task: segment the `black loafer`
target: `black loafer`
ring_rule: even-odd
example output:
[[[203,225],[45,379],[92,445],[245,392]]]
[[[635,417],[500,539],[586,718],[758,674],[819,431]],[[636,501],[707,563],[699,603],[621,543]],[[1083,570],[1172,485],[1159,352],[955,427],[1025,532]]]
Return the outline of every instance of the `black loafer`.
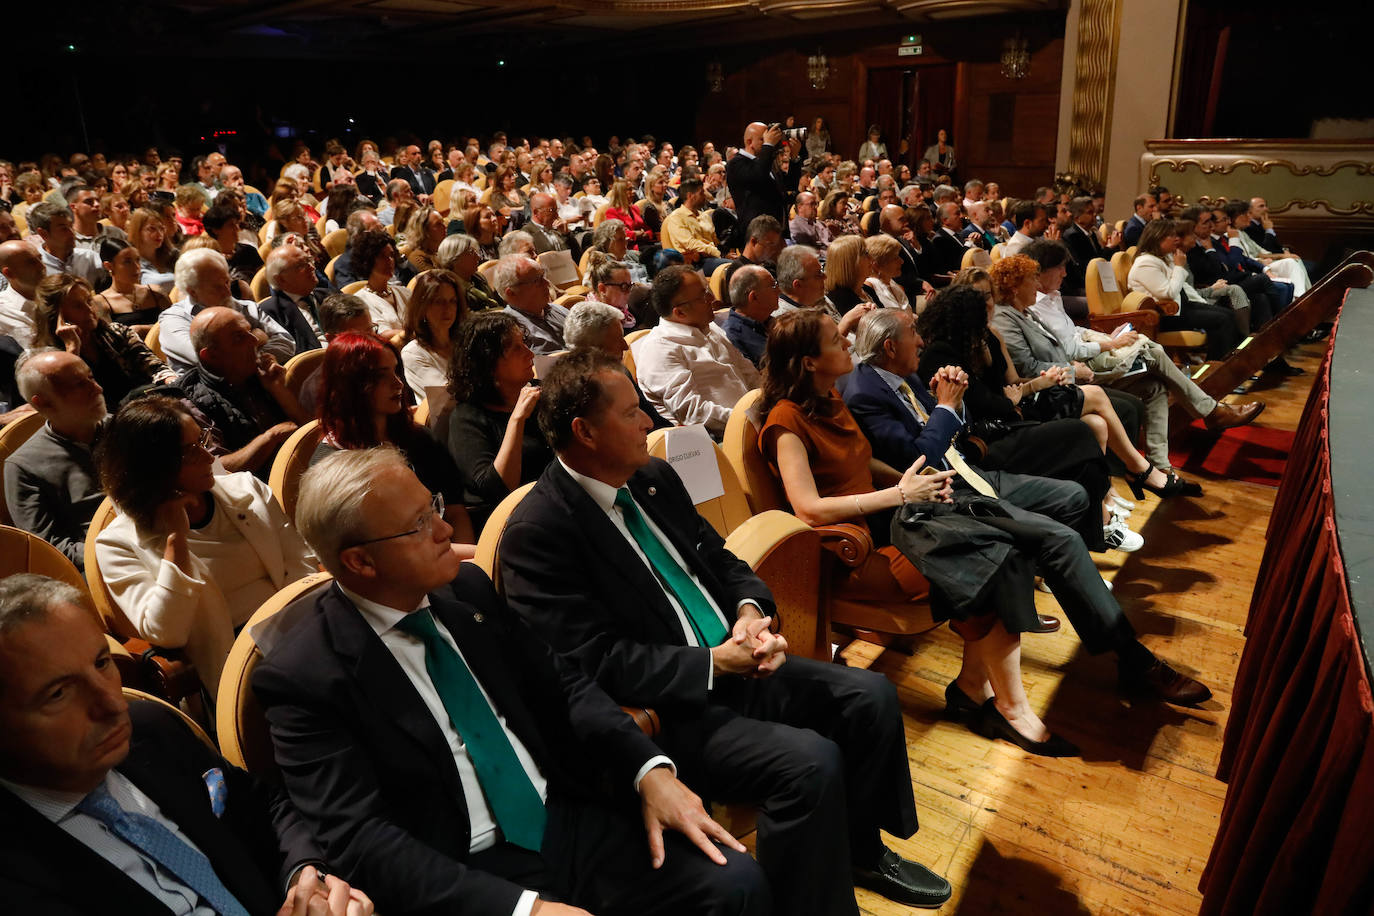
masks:
[[[945,690],[946,704],[944,715],[947,720],[961,723],[973,730],[981,714],[981,703],[969,697],[958,685],[957,680],[948,684]]]
[[[853,874],[855,885],[875,892],[893,901],[921,908],[938,908],[952,896],[952,889],[948,881],[918,863],[906,860],[890,849],[885,847],[873,869],[855,867]]]

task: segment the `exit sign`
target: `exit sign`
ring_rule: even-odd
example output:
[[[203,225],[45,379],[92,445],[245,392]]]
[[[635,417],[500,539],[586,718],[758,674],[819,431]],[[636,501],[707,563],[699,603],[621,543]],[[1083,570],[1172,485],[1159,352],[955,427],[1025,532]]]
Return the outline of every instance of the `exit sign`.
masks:
[[[899,45],[898,52],[898,56],[918,56],[922,55],[923,51],[922,37],[919,35],[907,35]]]

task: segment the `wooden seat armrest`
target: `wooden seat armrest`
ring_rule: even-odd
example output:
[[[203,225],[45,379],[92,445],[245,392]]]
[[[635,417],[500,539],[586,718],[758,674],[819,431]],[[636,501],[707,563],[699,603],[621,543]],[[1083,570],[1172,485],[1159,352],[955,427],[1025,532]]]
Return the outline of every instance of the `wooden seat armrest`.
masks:
[[[657,737],[661,731],[661,721],[655,710],[651,708],[621,706],[621,708],[649,738]]]
[[[195,667],[177,650],[170,650],[158,647],[140,638],[132,637],[123,641],[123,645],[132,657],[139,661],[139,671],[150,692],[175,704],[185,697],[195,694],[201,687]]]
[[[821,547],[834,554],[845,566],[854,567],[860,566],[874,549],[874,544],[870,533],[862,526],[846,523],[840,523],[832,525],[817,526],[816,530],[821,536]]]
[[[1119,326],[1128,322],[1132,324],[1134,330],[1152,339],[1157,335],[1160,318],[1158,311],[1138,310],[1134,311],[1113,313],[1109,315],[1088,315],[1088,328],[1104,333],[1111,333]]]

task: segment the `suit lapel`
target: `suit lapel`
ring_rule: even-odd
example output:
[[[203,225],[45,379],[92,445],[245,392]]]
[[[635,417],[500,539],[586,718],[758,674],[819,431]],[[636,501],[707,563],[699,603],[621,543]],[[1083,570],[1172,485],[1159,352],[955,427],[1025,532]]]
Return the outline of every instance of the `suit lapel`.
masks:
[[[71,902],[77,912],[154,912],[161,904],[126,874],[5,789],[0,788],[0,819],[12,841],[0,863],[0,872],[18,884],[38,889],[53,898]]]
[[[460,780],[451,750],[439,726],[401,667],[381,640],[342,593],[333,587],[325,602],[325,626],[336,652],[343,658],[352,662],[352,671],[360,686],[360,697],[376,706],[383,721],[392,723],[433,759],[446,788],[466,811]]]

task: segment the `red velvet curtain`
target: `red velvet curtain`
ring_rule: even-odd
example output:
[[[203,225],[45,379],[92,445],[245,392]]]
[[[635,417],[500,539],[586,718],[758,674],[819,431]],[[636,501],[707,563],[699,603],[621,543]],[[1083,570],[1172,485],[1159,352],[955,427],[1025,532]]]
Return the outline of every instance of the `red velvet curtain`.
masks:
[[[1334,525],[1328,445],[1328,413],[1331,353],[1329,348],[1304,413],[1276,500],[1247,626],[1247,642],[1237,674],[1218,776],[1230,782],[1211,856],[1201,879],[1202,914],[1305,913],[1369,913],[1374,907],[1374,708],[1361,647],[1352,616],[1344,566]]]

